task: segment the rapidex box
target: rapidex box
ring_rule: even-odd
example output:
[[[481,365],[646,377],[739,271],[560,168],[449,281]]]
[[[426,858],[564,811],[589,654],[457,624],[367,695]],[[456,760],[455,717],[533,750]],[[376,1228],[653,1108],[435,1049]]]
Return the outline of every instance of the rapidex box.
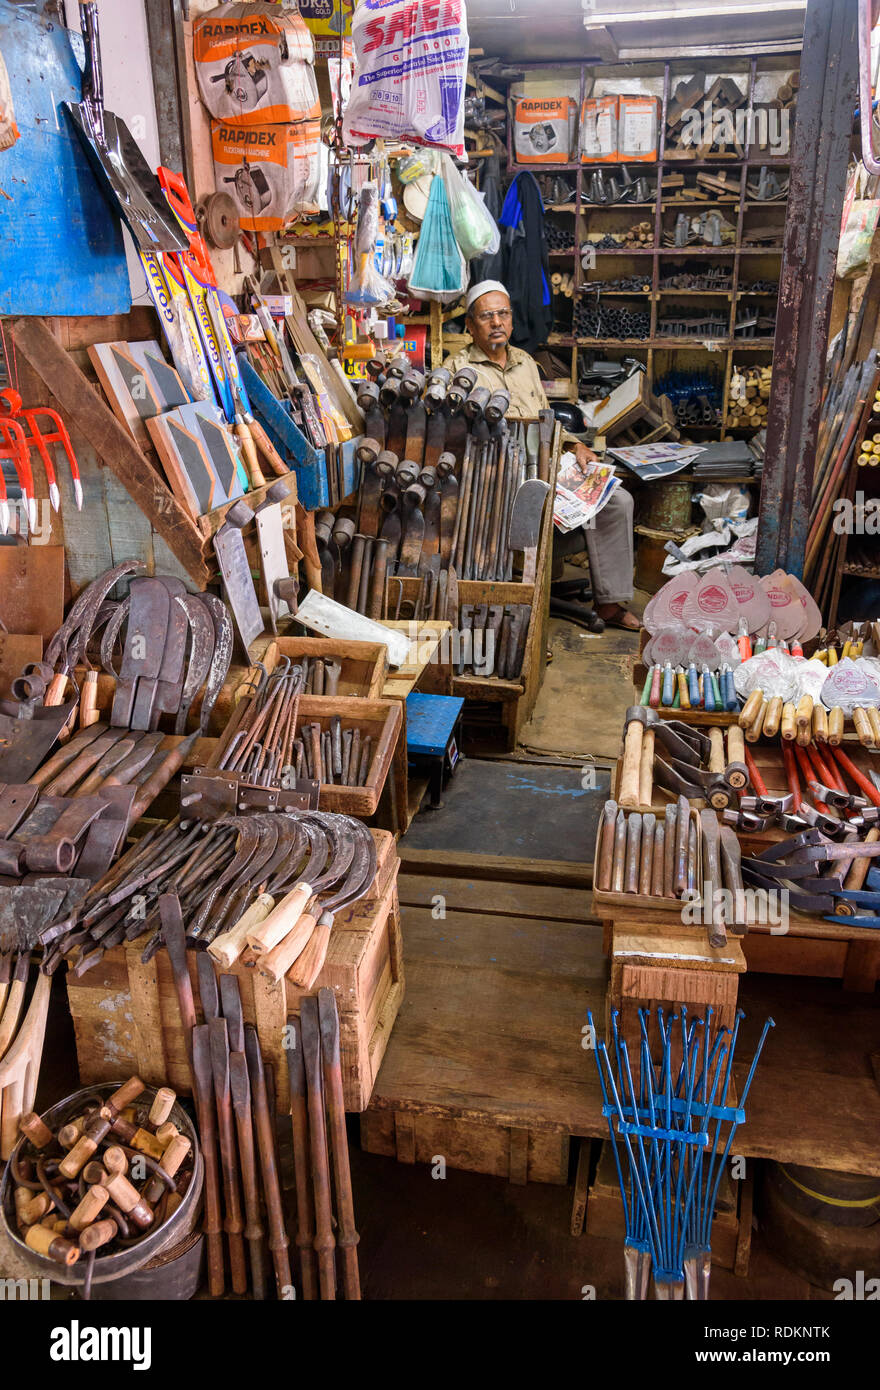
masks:
[[[193,21],[194,62],[202,100],[214,119],[241,124],[266,125],[320,118],[321,110],[314,69],[314,42],[310,32],[297,10],[281,11],[277,5],[258,3],[224,4]]]
[[[539,98],[521,97],[514,102],[514,151],[517,162],[549,165],[568,163],[571,159],[575,132],[577,103],[569,97],[553,98]]]
[[[295,213],[314,213],[318,211],[319,151],[320,125],[316,120],[287,125],[241,126],[217,121],[212,124],[212,146],[217,190],[230,193],[237,203],[241,226],[246,230],[280,230]]]
[[[614,95],[595,98],[586,98],[583,103],[580,128],[580,158],[582,162],[616,162],[618,158],[618,97]]]
[[[621,162],[656,161],[658,153],[659,125],[659,103],[657,97],[636,95],[620,95],[618,99],[618,138],[619,158]]]

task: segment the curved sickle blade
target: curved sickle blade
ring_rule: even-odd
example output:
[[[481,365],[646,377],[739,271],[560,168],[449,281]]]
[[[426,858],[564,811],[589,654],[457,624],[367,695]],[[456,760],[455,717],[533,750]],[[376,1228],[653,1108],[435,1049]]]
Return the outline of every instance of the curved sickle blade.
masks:
[[[215,649],[215,637],[214,624],[210,613],[199,597],[187,595],[176,597],[175,602],[185,611],[190,630],[190,650],[189,663],[183,683],[180,704],[175,723],[175,733],[181,735],[185,733],[189,710],[196,695],[208,677]]]
[[[214,595],[205,593],[198,596],[200,601],[209,611],[214,627],[214,652],[200,713],[199,728],[202,733],[206,730],[214,705],[225,680],[231,662],[234,642],[234,632],[230,614],[224,603]]]

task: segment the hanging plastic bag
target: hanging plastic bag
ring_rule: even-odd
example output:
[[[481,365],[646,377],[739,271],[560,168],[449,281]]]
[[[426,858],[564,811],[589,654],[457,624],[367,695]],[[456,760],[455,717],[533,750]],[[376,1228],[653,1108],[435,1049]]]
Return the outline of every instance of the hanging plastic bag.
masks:
[[[394,294],[393,286],[381,274],[376,263],[376,248],[379,235],[379,191],[375,181],[369,181],[362,186],[359,196],[358,218],[353,250],[355,269],[345,296],[346,303],[367,307],[374,307],[390,301]]]
[[[344,137],[346,144],[360,145],[375,137],[403,140],[450,150],[462,158],[464,154],[464,95],[468,53],[468,37],[464,0],[360,0],[352,21],[355,69],[353,93],[344,115]]]
[[[467,279],[467,266],[456,239],[444,178],[434,176],[417,245],[415,261],[407,286],[413,295],[446,303],[455,301],[464,290]]]
[[[441,170],[449,202],[454,233],[460,249],[466,260],[497,253],[500,247],[500,230],[486,207],[483,197],[463,172],[456,167],[450,157],[444,154],[441,158]]]
[[[851,206],[839,243],[836,271],[837,278],[845,280],[854,278],[864,273],[870,264],[871,247],[880,211],[880,201],[856,199]]]
[[[436,170],[438,158],[438,152],[429,148],[421,148],[400,159],[397,163],[396,170],[399,181],[405,185],[427,175],[433,174]]]

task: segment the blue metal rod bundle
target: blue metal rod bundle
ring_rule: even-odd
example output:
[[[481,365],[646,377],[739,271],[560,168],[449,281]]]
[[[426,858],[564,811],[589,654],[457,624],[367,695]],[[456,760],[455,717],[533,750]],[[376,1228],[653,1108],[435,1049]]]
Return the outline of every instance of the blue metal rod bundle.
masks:
[[[678,1014],[656,1009],[660,1046],[659,1064],[652,1059],[648,1027],[649,1010],[639,1010],[639,1082],[637,1095],[627,1041],[619,1034],[617,1009],[611,1017],[613,1060],[605,1043],[597,1040],[595,1050],[603,1102],[624,1207],[625,1237],[625,1283],[627,1299],[645,1299],[652,1270],[657,1299],[700,1298],[707,1299],[711,1258],[711,1229],[721,1179],[737,1126],[745,1119],[744,1107],[772,1019],[765,1022],[737,1108],[726,1104],[742,1013],[738,1010],[733,1029],[720,1028],[712,1042],[712,1007],[705,1018],[688,1019],[684,1005]],[[680,1037],[681,1059],[674,1076],[673,1046]],[[626,1158],[626,1176],[620,1152],[621,1141]],[[595,1039],[592,1014],[587,1015]]]

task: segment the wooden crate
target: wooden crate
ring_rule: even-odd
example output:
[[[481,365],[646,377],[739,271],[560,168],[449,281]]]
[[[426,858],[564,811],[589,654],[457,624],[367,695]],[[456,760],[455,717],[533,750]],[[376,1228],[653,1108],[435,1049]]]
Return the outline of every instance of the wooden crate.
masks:
[[[434,1114],[382,1109],[363,1112],[360,1123],[362,1148],[367,1152],[395,1158],[400,1162],[436,1164],[442,1158],[447,1167],[502,1177],[513,1183],[540,1182],[566,1184],[568,1177],[570,1139],[568,1135],[546,1131],[524,1129]]]
[[[401,929],[397,890],[398,858],[391,834],[374,830],[378,859],[376,879],[368,896],[337,914],[325,964],[311,992],[287,982],[273,984],[251,968],[238,964],[231,971],[240,981],[245,1020],[257,1026],[265,1060],[273,1066],[278,1110],[284,1114],[290,1109],[285,1046],[287,1016],[297,1013],[302,996],[326,986],[335,990],[339,1009],[343,1081],[347,1110],[365,1110],[404,994]],[[189,1076],[174,982],[167,955],[163,949],[146,966],[140,961],[144,942],[132,942],[108,951],[98,966],[79,979],[68,974],[68,998],[74,1024],[80,1079],[84,1085],[137,1073],[149,1084],[169,1083],[179,1091],[189,1093]],[[196,1000],[198,993],[194,951],[187,954]]]
[[[736,938],[729,936],[725,947],[711,947],[706,928],[677,923],[648,921],[644,912],[622,922],[615,911],[610,933],[611,974],[606,1003],[606,1021],[609,1031],[611,1010],[620,1010],[619,1026],[629,1038],[639,1036],[638,1008],[686,1004],[690,1013],[704,1014],[708,1004],[714,1009],[713,1026],[732,1028],[737,1004],[739,975],[747,969],[742,947]]]
[[[338,696],[377,699],[382,695],[388,671],[388,650],[384,644],[350,641],[344,639],[288,636],[273,639],[268,645],[261,659],[270,673],[285,656],[294,662],[302,658],[336,659],[342,664],[337,690]]]

